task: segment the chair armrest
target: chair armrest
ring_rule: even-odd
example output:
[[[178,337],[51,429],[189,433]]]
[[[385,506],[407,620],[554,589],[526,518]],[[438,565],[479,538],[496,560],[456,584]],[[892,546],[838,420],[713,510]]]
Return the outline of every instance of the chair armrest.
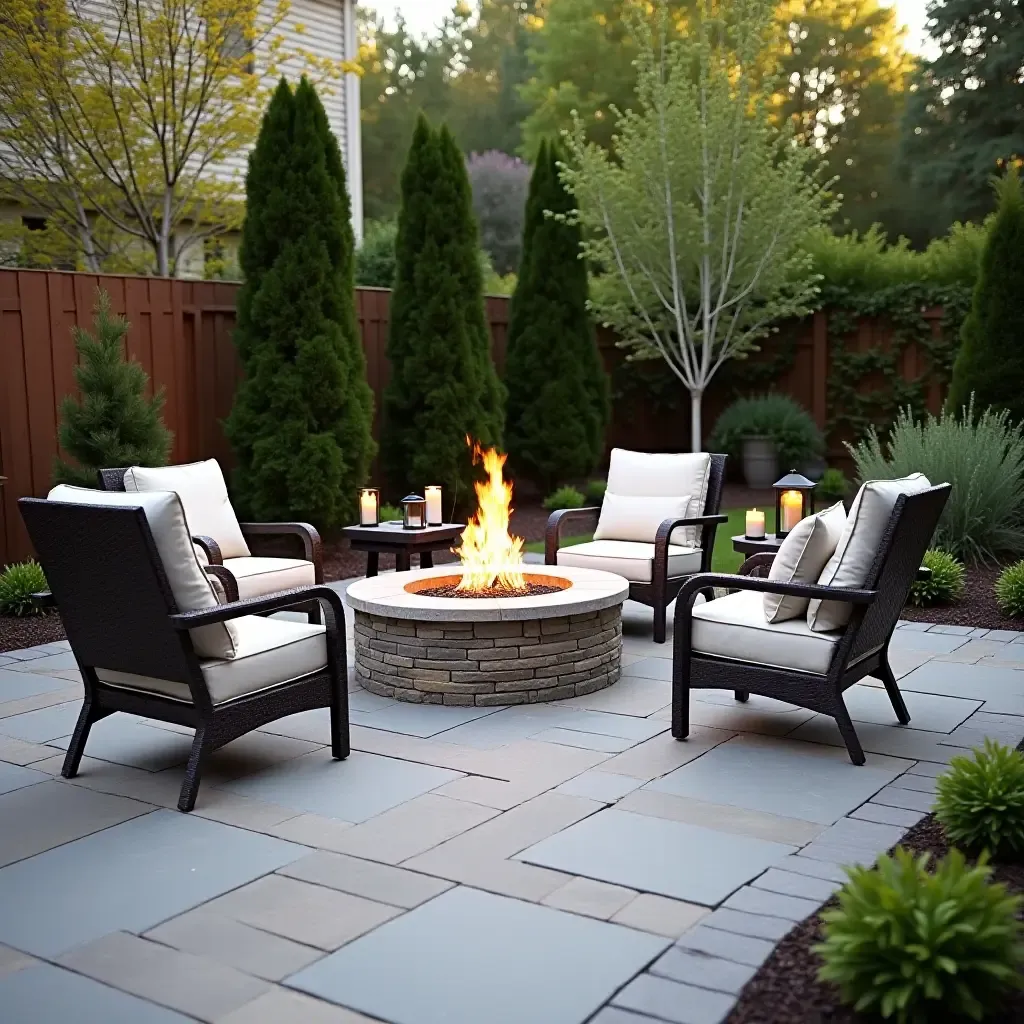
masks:
[[[767,567],[769,569],[776,556],[776,552],[761,552],[748,557],[742,564],[737,571],[738,575],[747,576],[753,575],[756,569]]]
[[[265,614],[307,604],[314,600],[326,605],[326,609],[344,629],[344,606],[339,594],[326,586],[309,586],[281,592],[271,595],[232,602],[212,608],[180,613],[170,616],[171,625],[178,630],[187,630],[226,621],[244,616]]]
[[[652,568],[652,582],[659,586],[668,578],[668,549],[673,532],[679,527],[688,526],[700,526],[702,534],[700,547],[704,548],[703,528],[728,522],[728,516],[720,514],[713,514],[696,517],[663,520],[660,524],[655,535],[655,549]],[[702,559],[703,565],[709,566],[711,552],[706,549]]]
[[[600,506],[593,506],[576,509],[564,509],[553,512],[548,520],[545,533],[545,563],[551,565],[557,564],[557,551],[560,545],[560,539],[563,527],[571,523],[590,524],[596,528],[600,513]]]
[[[315,579],[317,583],[323,583],[322,560],[322,542],[319,532],[311,524],[299,522],[279,522],[275,523],[239,523],[241,531],[246,540],[252,537],[297,536],[302,541],[305,560],[312,562],[315,568]]]
[[[210,565],[223,565],[223,560],[221,550],[215,540],[211,537],[203,535],[192,535],[192,543],[203,549]]]
[[[878,591],[849,588],[840,588],[815,584],[788,583],[755,577],[713,573],[700,573],[689,578],[680,590],[677,600],[677,618],[685,607],[687,615],[697,595],[701,590],[714,587],[736,590],[745,590],[789,596],[838,601],[860,605],[868,605],[875,600]]]
[[[223,585],[227,602],[235,602],[239,601],[239,594],[237,581],[233,574],[228,569],[221,565],[210,564],[204,567],[207,574],[216,577]]]

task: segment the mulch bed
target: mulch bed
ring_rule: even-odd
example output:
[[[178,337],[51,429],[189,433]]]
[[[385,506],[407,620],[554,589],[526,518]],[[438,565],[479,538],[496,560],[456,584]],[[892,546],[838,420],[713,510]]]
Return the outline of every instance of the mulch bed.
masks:
[[[879,1019],[858,1014],[840,1004],[837,986],[816,980],[821,959],[811,948],[823,940],[820,912],[799,924],[787,935],[744,989],[738,1002],[728,1017],[726,1024],[864,1024]],[[916,854],[929,852],[935,860],[948,852],[949,847],[942,829],[933,816],[928,816],[908,832],[900,845]],[[1024,894],[1024,864],[1000,864],[995,866],[992,879],[1003,883],[1013,892]],[[1001,1014],[986,1018],[986,1024],[1020,1024],[1024,1019],[1024,992],[1016,992]],[[948,1019],[942,1014],[935,1021]]]
[[[908,620],[953,625],[962,625],[990,629],[1024,630],[1024,619],[1005,616],[997,606],[993,589],[1002,567],[989,567],[967,568],[965,595],[957,604],[920,608],[908,604],[900,617]]]
[[[59,615],[54,613],[43,616],[16,617],[8,616],[0,616],[0,652],[22,649],[65,639],[65,632]]]

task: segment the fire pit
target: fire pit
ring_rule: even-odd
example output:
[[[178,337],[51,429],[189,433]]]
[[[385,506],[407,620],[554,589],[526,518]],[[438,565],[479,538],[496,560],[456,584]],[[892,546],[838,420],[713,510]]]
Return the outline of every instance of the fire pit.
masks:
[[[358,581],[349,587],[346,598],[355,615],[355,673],[360,684],[371,692],[412,702],[463,705],[506,705],[555,700],[595,692],[619,679],[621,651],[621,606],[628,593],[628,582],[614,574],[574,567],[522,565],[522,540],[508,534],[512,487],[502,479],[504,456],[476,449],[473,454],[483,461],[489,479],[475,486],[480,508],[463,533],[460,566],[391,573]]]

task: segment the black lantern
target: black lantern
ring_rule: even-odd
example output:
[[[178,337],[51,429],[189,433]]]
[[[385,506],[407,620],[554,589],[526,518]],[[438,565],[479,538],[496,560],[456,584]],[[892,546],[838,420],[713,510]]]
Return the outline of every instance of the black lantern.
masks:
[[[775,491],[776,537],[780,540],[787,536],[800,520],[814,513],[813,497],[815,484],[804,476],[792,470],[773,485]]]
[[[361,488],[359,494],[359,526],[364,527],[375,527],[379,525],[380,501],[380,493],[378,488]]]
[[[419,495],[411,494],[402,499],[403,513],[403,529],[423,529],[426,524],[426,500]]]

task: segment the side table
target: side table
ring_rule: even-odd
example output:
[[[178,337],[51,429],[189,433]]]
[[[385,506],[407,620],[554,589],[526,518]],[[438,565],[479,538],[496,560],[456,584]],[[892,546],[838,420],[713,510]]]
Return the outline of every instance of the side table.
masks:
[[[749,538],[744,535],[736,535],[731,538],[734,550],[748,557],[755,554],[764,553],[777,553],[782,543],[782,539],[777,538],[775,534],[766,534],[765,538],[753,539]]]
[[[400,521],[382,522],[378,527],[350,526],[342,528],[342,533],[350,540],[352,549],[367,552],[367,578],[378,575],[380,553],[395,554],[397,572],[410,570],[412,554],[418,555],[421,568],[433,568],[432,552],[447,549],[461,536],[466,524],[451,523],[417,529],[405,529]]]

